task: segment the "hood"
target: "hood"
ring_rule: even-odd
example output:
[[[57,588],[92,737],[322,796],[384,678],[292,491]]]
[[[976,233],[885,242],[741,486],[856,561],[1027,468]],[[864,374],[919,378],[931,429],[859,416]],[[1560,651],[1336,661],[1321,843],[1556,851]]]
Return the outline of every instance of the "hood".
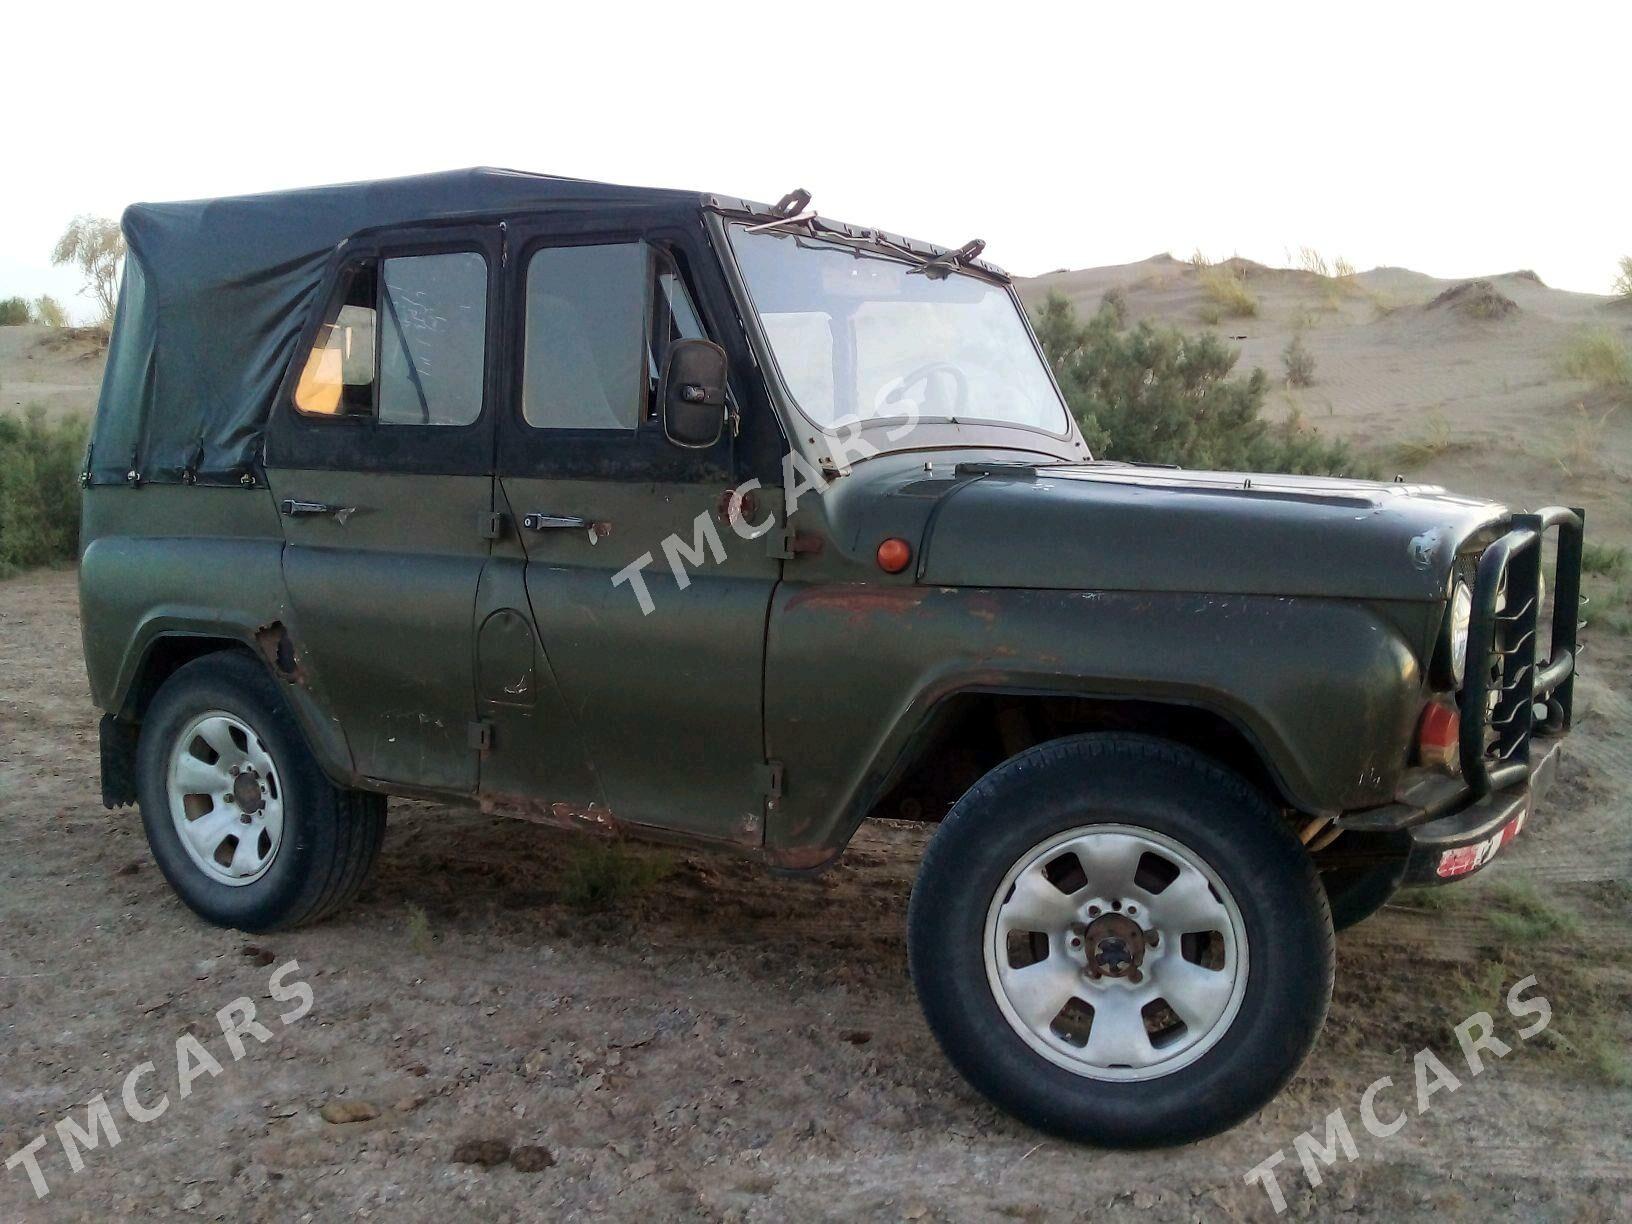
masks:
[[[1194,471],[1105,462],[1068,465],[960,464],[928,519],[919,579],[931,585],[1191,592],[1427,601],[1444,599],[1453,558],[1472,536],[1505,522],[1510,511],[1498,503],[1454,495],[1437,486],[1311,477]]]

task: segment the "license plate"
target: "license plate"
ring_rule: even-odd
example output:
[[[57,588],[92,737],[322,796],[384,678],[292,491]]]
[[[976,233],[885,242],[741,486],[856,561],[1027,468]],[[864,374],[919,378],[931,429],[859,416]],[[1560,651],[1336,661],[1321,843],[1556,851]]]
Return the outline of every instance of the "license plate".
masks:
[[[1529,809],[1528,800],[1524,809],[1495,833],[1480,841],[1471,845],[1443,851],[1436,866],[1436,875],[1442,879],[1449,879],[1469,873],[1485,865],[1522,831]]]

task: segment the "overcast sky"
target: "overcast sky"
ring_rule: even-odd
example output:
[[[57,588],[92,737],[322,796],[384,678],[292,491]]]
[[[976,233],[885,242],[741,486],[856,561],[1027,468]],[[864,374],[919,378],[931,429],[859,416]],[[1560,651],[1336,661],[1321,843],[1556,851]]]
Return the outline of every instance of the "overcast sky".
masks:
[[[48,251],[68,219],[81,211],[116,216],[129,201],[188,198],[485,164],[639,184],[706,189],[768,201],[803,185],[823,214],[949,244],[985,237],[988,257],[1020,274],[1134,261],[1159,252],[1238,254],[1277,265],[1305,244],[1364,268],[1389,263],[1452,278],[1531,267],[1553,286],[1607,293],[1618,257],[1632,251],[1632,160],[1627,153],[1632,12],[1626,4],[1164,4],[1018,3],[909,5],[824,3],[590,4],[176,4],[60,5],[28,0],[8,6],[0,57],[8,102],[0,212],[0,296],[53,292],[86,309],[70,274],[49,268]]]

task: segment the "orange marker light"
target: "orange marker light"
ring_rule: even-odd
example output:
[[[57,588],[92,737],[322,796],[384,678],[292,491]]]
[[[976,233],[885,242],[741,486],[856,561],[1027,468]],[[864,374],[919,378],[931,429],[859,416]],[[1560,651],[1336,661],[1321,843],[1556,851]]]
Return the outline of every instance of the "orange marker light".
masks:
[[[880,568],[888,573],[898,573],[905,569],[911,561],[912,551],[908,542],[902,539],[891,537],[881,542],[876,553],[876,559]]]
[[[1418,728],[1418,745],[1419,759],[1423,765],[1442,768],[1453,773],[1460,768],[1459,755],[1460,721],[1458,712],[1452,707],[1431,701],[1425,706]]]

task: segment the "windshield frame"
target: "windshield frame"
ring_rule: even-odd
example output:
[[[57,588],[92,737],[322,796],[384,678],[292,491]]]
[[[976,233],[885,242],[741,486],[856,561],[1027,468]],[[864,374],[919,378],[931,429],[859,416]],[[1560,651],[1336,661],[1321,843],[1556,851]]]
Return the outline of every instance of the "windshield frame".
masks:
[[[1005,294],[1059,407],[1063,428],[1056,430],[1012,420],[967,416],[952,417],[915,415],[861,416],[828,425],[809,414],[791,390],[732,243],[732,228],[746,229],[765,222],[767,214],[712,207],[705,213],[756,356],[775,394],[797,418],[787,424],[815,429],[827,437],[885,435],[866,439],[882,454],[920,449],[992,448],[1045,451],[1075,462],[1091,458],[1067,402],[1010,278],[999,269],[984,263],[953,268],[946,274],[973,278]],[[790,235],[813,239],[868,257],[917,268],[945,251],[941,248],[830,222],[818,227],[789,222]],[[928,437],[910,440],[894,436],[907,421],[915,421],[914,436],[927,429]]]

